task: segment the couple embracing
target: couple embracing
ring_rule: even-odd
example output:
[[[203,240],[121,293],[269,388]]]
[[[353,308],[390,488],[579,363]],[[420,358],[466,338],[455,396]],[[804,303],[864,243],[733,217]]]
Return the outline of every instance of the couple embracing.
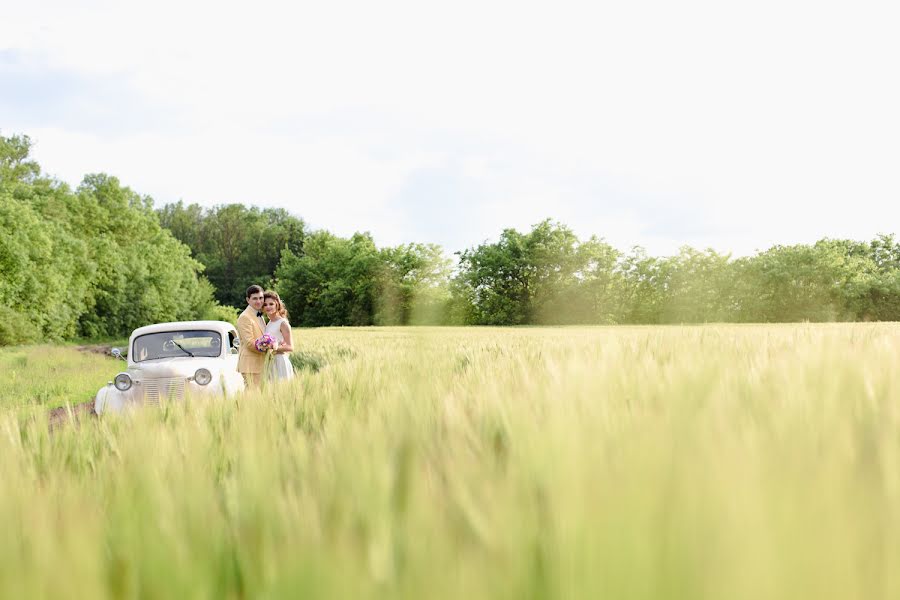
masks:
[[[273,291],[265,291],[259,285],[251,285],[246,292],[247,307],[238,318],[237,327],[241,343],[239,349],[238,370],[243,376],[248,387],[259,387],[262,381],[285,380],[293,378],[293,368],[288,357],[293,350],[291,329],[287,317],[287,311],[278,294]],[[265,313],[268,323],[262,318]]]

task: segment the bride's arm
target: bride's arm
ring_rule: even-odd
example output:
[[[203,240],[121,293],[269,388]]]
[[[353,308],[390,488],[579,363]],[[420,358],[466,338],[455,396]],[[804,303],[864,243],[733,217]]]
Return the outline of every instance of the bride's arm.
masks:
[[[284,340],[278,347],[277,353],[289,353],[293,351],[292,336],[292,332],[289,324],[287,320],[283,320],[280,327]]]

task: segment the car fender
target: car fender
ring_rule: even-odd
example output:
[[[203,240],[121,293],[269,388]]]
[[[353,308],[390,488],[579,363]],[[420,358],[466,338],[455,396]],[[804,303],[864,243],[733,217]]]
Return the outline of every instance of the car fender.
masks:
[[[115,388],[111,382],[98,391],[95,398],[94,409],[95,413],[99,415],[106,411],[119,412],[123,410],[126,406],[130,396],[128,393],[124,393]]]
[[[245,387],[244,377],[239,373],[233,372],[223,374],[223,390],[226,397],[231,396],[240,392],[244,391]]]

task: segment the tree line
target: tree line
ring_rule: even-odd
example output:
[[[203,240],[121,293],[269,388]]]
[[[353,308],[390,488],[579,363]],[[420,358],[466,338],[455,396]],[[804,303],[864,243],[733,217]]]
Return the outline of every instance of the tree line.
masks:
[[[215,299],[224,305],[243,306],[246,287],[254,283],[276,289],[285,301],[293,324],[307,326],[440,323],[448,300],[451,263],[439,246],[432,244],[409,244],[378,249],[370,233],[357,233],[346,239],[322,230],[310,231],[304,222],[281,209],[261,209],[235,204],[206,208],[179,202],[161,207],[157,212],[161,225],[191,249],[193,256],[205,265],[205,276],[216,286]]]
[[[595,237],[582,242],[565,226],[544,221],[525,234],[506,229],[498,241],[461,252],[460,269],[455,283],[468,324],[528,324],[607,323],[652,324],[722,322],[771,322],[900,320],[900,245],[892,235],[880,235],[870,242],[824,239],[810,245],[775,246],[752,256],[733,259],[728,255],[684,246],[676,256],[652,257],[639,246],[624,254]]]
[[[497,325],[562,324],[658,324],[675,323],[900,320],[900,245],[892,235],[881,235],[868,242],[824,238],[814,244],[776,246],[752,256],[736,258],[715,251],[683,247],[676,256],[653,257],[637,246],[623,253],[596,236],[581,241],[568,226],[547,219],[524,232],[506,228],[496,240],[458,252],[456,261],[450,260],[439,245],[415,244],[378,248],[369,233],[357,233],[345,239],[325,231],[308,231],[303,222],[279,210],[262,210],[235,205],[206,208],[178,203],[159,210],[161,221],[207,265],[207,275],[222,283],[217,298],[221,303],[241,305],[244,288],[256,281],[277,289],[291,311],[293,323],[305,326],[418,324]],[[233,222],[238,214],[247,226],[234,233]]]
[[[437,244],[414,243],[379,248],[369,232],[342,237],[323,230],[311,230],[304,221],[282,209],[263,209],[236,204],[207,207],[179,202],[154,208],[152,200],[135,192],[107,174],[88,174],[76,189],[45,175],[30,157],[30,141],[25,135],[0,138],[0,345],[40,339],[104,338],[127,335],[134,327],[152,322],[201,318],[233,319],[249,284],[256,283],[279,290],[296,326],[422,324],[497,325],[560,324],[661,324],[666,323],[900,320],[900,243],[890,234],[867,241],[824,239],[812,244],[777,246],[745,258],[685,247],[675,256],[653,257],[637,246],[623,253],[596,236],[582,241],[565,225],[547,219],[524,232],[506,228],[497,239],[457,252],[455,261]]]
[[[106,338],[126,335],[135,327],[154,322],[199,318],[231,318],[232,311],[214,302],[212,285],[202,275],[203,265],[191,256],[191,250],[160,225],[150,199],[122,186],[116,178],[101,174],[87,175],[76,189],[42,174],[38,164],[29,158],[30,140],[25,136],[0,137],[0,345],[78,338]]]

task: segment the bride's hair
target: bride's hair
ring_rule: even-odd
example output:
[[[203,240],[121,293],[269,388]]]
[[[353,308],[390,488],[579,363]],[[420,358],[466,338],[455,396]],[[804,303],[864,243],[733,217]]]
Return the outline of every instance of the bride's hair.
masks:
[[[264,292],[264,300],[270,299],[270,298],[274,300],[276,304],[276,313],[279,317],[287,319],[288,317],[288,312],[278,293],[272,290],[268,290]]]

